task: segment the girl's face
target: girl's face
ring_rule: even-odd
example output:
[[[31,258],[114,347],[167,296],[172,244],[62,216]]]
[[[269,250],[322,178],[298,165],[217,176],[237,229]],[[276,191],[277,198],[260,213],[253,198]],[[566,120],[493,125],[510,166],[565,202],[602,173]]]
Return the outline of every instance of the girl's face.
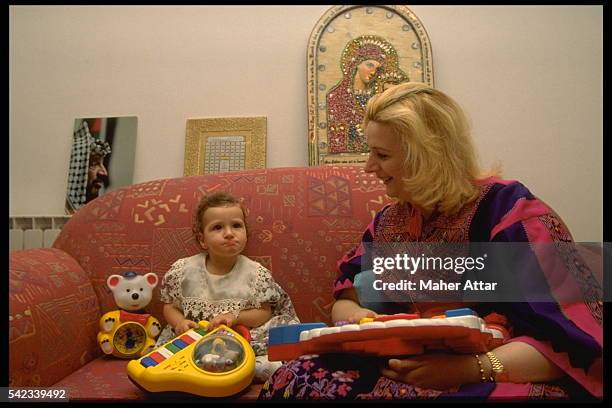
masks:
[[[370,149],[370,153],[364,169],[367,173],[373,173],[386,185],[386,194],[390,197],[406,200],[405,194],[402,181],[402,177],[406,177],[404,166],[405,155],[398,136],[394,134],[390,126],[372,121],[370,121],[365,129],[366,141]]]
[[[203,215],[203,232],[199,241],[203,249],[206,250],[211,257],[233,258],[238,256],[244,250],[247,240],[246,227],[243,212],[239,205],[231,205],[229,206],[208,208]]]

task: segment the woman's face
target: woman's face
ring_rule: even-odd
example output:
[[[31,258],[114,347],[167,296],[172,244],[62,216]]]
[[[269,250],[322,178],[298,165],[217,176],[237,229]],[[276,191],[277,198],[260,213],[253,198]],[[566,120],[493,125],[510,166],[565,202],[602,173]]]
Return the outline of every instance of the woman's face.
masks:
[[[377,61],[372,59],[368,59],[360,63],[357,68],[357,74],[362,82],[365,84],[368,84],[376,74],[377,71],[381,65],[381,63]]]
[[[366,141],[370,149],[369,157],[366,163],[365,170],[368,173],[373,173],[386,185],[386,194],[390,197],[406,200],[405,193],[403,189],[402,177],[406,176],[404,165],[405,155],[398,136],[394,134],[390,126],[376,122],[370,121],[365,129]]]

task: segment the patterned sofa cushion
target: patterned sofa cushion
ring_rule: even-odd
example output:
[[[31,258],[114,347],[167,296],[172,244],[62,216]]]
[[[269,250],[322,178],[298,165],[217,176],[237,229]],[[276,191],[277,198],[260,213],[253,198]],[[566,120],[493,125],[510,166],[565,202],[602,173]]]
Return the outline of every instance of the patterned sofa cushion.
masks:
[[[102,356],[96,341],[99,317],[105,312],[116,308],[112,294],[106,285],[107,276],[131,270],[141,273],[155,272],[161,279],[174,260],[195,254],[200,250],[191,233],[193,212],[202,196],[215,190],[226,190],[243,200],[248,210],[249,241],[244,253],[269,268],[277,281],[288,292],[302,321],[322,321],[330,323],[329,308],[337,260],[358,242],[364,229],[375,213],[388,202],[383,184],[357,166],[323,166],[253,170],[212,175],[159,180],[133,185],[107,193],[79,210],[64,227],[53,248],[12,252],[9,278],[10,317],[9,332],[11,369],[9,386],[52,386],[69,388],[72,400],[138,400],[147,398],[147,394],[128,380],[125,368],[127,361]],[[163,321],[157,287],[149,311]],[[252,385],[239,398],[249,400],[257,397],[261,385]]]
[[[96,340],[100,308],[91,283],[79,264],[64,252],[56,249],[32,249],[11,252],[9,275],[9,344],[10,373],[9,385],[34,387],[39,386],[49,386],[78,369],[98,355]]]
[[[116,308],[112,295],[104,283],[109,275],[129,270],[140,273],[155,272],[161,279],[174,260],[195,254],[200,250],[192,235],[191,228],[194,209],[202,196],[216,190],[225,190],[243,200],[249,212],[247,219],[250,232],[245,254],[269,268],[277,281],[289,294],[302,321],[329,321],[332,283],[336,273],[336,261],[358,242],[363,231],[375,212],[387,203],[384,187],[373,175],[364,173],[360,166],[321,166],[254,170],[151,181],[110,192],[91,202],[74,215],[64,228],[54,245],[70,254],[77,260],[91,280],[103,313]],[[149,311],[162,320],[158,286]]]

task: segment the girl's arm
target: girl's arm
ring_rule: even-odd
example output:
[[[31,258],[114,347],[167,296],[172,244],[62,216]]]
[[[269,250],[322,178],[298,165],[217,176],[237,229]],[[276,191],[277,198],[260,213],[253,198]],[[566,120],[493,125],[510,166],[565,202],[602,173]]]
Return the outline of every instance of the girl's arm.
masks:
[[[198,326],[198,324],[192,320],[186,319],[182,312],[176,308],[171,304],[164,304],[163,309],[163,315],[168,324],[172,327],[176,335],[181,334],[191,328],[194,328]]]
[[[240,311],[238,315],[231,313],[220,314],[212,319],[210,328],[212,329],[220,324],[224,324],[231,327],[232,325],[241,324],[249,328],[259,327],[268,321],[272,315],[271,307],[269,303],[262,303],[260,308],[247,309]]]
[[[258,327],[262,325],[268,321],[272,316],[271,307],[269,303],[262,303],[260,308],[256,309],[249,309],[240,311],[236,320],[233,324],[241,324],[250,328]]]

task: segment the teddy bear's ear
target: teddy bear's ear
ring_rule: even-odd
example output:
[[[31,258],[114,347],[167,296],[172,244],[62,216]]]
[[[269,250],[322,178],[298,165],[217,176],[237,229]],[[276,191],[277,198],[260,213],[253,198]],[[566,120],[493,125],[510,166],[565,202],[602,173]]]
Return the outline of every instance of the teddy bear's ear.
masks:
[[[112,290],[116,287],[123,278],[122,276],[118,275],[112,275],[107,278],[107,286]]]
[[[157,285],[158,281],[158,278],[156,274],[154,273],[148,273],[144,276],[146,280],[146,281],[149,285],[152,289],[153,288]]]

